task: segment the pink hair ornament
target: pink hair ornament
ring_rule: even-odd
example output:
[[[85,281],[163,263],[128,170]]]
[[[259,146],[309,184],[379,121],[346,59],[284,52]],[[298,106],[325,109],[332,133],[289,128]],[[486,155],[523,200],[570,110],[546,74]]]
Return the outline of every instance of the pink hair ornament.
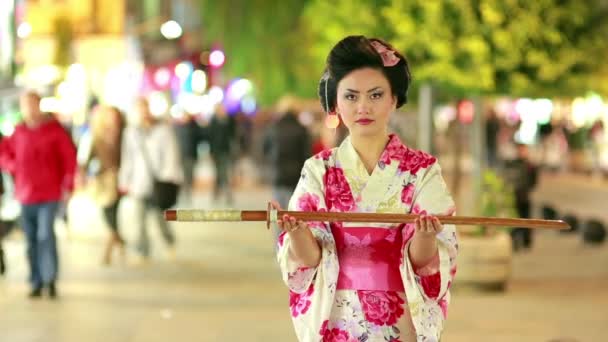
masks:
[[[377,41],[371,41],[371,44],[374,49],[379,53],[382,59],[384,67],[390,67],[394,66],[399,63],[400,59],[399,57],[395,55],[395,51],[389,49],[388,47],[381,43]]]

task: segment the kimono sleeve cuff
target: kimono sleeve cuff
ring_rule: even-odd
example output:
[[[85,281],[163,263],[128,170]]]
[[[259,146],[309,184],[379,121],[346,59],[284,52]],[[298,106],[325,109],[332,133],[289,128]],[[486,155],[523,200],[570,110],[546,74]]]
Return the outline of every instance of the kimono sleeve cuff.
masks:
[[[305,267],[296,262],[291,255],[289,245],[290,247],[291,242],[286,234],[281,238],[283,239],[279,246],[278,259],[284,282],[291,291],[295,293],[302,293],[308,290],[316,275],[317,269],[321,266],[313,267]],[[322,236],[323,232],[318,229],[310,228],[318,242],[322,241]],[[322,244],[320,244],[322,249]]]

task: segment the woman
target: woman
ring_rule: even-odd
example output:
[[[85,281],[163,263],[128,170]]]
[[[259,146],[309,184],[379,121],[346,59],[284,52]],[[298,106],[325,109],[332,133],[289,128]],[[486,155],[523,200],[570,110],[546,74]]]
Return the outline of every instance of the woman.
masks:
[[[390,114],[405,103],[410,76],[406,59],[386,42],[361,36],[350,36],[339,42],[328,55],[326,72],[320,82],[319,93],[322,106],[331,115],[338,114],[350,133],[339,147],[325,151],[307,160],[303,168],[300,181],[290,201],[289,210],[348,212],[413,213],[421,215],[414,224],[363,224],[296,221],[293,217],[280,217],[278,223],[283,232],[279,240],[278,259],[284,280],[290,291],[290,307],[297,337],[303,341],[437,341],[440,337],[450,297],[449,290],[456,268],[457,241],[454,226],[440,224],[434,215],[449,215],[455,213],[454,203],[447,191],[436,158],[404,146],[397,136],[389,134],[387,128]]]
[[[114,249],[118,248],[122,257],[124,258],[124,241],[118,229],[118,206],[121,198],[118,188],[118,171],[120,167],[122,138],[125,125],[123,114],[116,108],[106,106],[102,106],[97,108],[92,118],[89,153],[82,166],[81,175],[90,171],[95,175],[88,182],[88,187],[94,199],[102,208],[104,218],[110,230],[110,235],[103,252],[102,263],[106,265],[111,264]]]

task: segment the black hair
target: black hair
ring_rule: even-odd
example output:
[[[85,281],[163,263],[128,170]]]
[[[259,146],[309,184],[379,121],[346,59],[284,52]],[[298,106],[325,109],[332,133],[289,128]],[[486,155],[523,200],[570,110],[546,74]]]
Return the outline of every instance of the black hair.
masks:
[[[334,112],[337,104],[337,87],[340,80],[353,71],[362,68],[372,68],[382,71],[386,77],[391,87],[392,95],[396,97],[397,101],[397,109],[407,102],[407,92],[411,81],[411,77],[408,63],[404,56],[393,48],[389,43],[377,38],[367,38],[364,36],[348,36],[336,44],[332,49],[327,57],[326,68],[319,83],[318,93],[322,107],[327,112]],[[394,51],[395,56],[399,58],[399,62],[393,66],[384,66],[382,58],[372,45],[374,41],[380,43],[385,46],[390,50]]]

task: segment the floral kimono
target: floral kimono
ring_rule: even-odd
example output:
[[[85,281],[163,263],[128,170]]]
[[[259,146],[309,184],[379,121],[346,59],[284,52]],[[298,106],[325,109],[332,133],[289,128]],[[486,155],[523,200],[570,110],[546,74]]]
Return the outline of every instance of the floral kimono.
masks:
[[[454,225],[444,225],[443,231],[437,235],[438,253],[428,265],[415,269],[409,259],[409,244],[415,229],[414,224],[345,223],[309,222],[309,226],[322,249],[321,261],[316,268],[307,268],[297,264],[289,254],[290,238],[283,232],[279,239],[278,259],[283,279],[290,292],[289,305],[297,337],[301,341],[439,341],[450,298],[449,290],[456,268],[457,242]],[[422,152],[405,147],[396,135],[392,135],[371,175],[366,170],[348,137],[336,148],[322,152],[306,161],[299,183],[290,201],[289,210],[309,211],[388,213],[424,213],[436,215],[450,215],[454,213],[454,203],[448,192],[435,158]]]

